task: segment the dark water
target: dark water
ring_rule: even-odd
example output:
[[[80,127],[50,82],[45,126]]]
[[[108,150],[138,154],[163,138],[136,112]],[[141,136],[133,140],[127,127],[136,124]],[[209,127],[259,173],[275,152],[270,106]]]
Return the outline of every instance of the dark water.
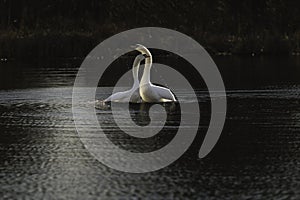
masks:
[[[115,171],[98,162],[84,147],[75,129],[71,110],[72,104],[72,86],[78,67],[67,63],[39,66],[14,63],[1,63],[0,68],[0,132],[1,143],[0,164],[0,191],[1,199],[14,199],[18,198],[31,199],[35,198],[64,199],[201,199],[300,199],[300,59],[295,57],[281,58],[249,58],[221,57],[215,59],[222,74],[227,89],[228,109],[225,126],[220,139],[213,151],[204,159],[198,159],[197,154],[204,135],[199,134],[190,148],[183,156],[171,165],[158,171],[144,174],[129,174]],[[114,127],[111,127],[109,110],[98,110],[97,115],[100,120],[106,120],[105,126],[114,134]],[[209,118],[209,111],[206,107],[210,99],[204,95],[200,104],[204,121],[201,125],[204,131],[206,124],[205,118]],[[189,94],[179,90],[178,94],[188,99]],[[99,98],[106,98],[109,93],[98,94]],[[126,138],[118,137],[119,142],[126,143]],[[159,145],[158,141],[150,143],[149,147]],[[199,88],[200,95],[203,90]]]

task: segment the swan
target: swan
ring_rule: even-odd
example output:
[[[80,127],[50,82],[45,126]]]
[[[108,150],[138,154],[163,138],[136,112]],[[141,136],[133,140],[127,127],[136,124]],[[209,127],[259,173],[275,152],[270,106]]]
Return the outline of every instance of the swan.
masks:
[[[141,100],[139,92],[139,83],[138,74],[139,68],[141,61],[145,59],[145,55],[139,54],[135,59],[133,63],[133,68],[132,68],[134,83],[131,89],[127,91],[119,92],[113,94],[103,101],[104,103],[111,102],[124,102],[139,103]]]
[[[138,44],[135,47],[135,49],[143,54],[145,54],[145,65],[142,77],[140,83],[139,87],[139,92],[141,97],[144,102],[154,103],[167,102],[176,102],[176,99],[170,89],[152,84],[150,80],[150,72],[152,64],[152,56],[150,52],[145,46]]]

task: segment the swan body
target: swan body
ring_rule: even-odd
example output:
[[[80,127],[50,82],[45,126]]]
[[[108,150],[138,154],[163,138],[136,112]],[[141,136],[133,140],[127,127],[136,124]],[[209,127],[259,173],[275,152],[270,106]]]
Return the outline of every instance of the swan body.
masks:
[[[136,103],[140,102],[140,98],[139,91],[138,89],[134,90],[130,90],[122,92],[118,92],[114,94],[111,95],[111,96],[104,100],[104,102],[127,102]]]
[[[152,103],[161,102],[175,102],[176,100],[176,99],[172,93],[168,88],[166,88],[159,86],[154,85],[150,83],[148,83],[140,86],[140,94],[143,100],[143,101]]]
[[[142,45],[138,44],[136,46],[136,50],[140,52],[145,55],[145,66],[143,74],[141,79],[139,91],[141,97],[144,102],[154,103],[165,102],[176,102],[176,99],[170,89],[164,87],[153,85],[150,80],[150,72],[152,65],[152,55],[148,49]]]
[[[139,68],[141,61],[145,59],[144,55],[141,55],[141,54],[137,56],[136,57],[133,64],[133,70],[132,68],[134,83],[131,89],[127,91],[119,92],[113,94],[109,97],[103,101],[104,103],[109,102],[126,102],[137,103],[141,102],[141,100],[139,92],[139,83],[138,74]]]

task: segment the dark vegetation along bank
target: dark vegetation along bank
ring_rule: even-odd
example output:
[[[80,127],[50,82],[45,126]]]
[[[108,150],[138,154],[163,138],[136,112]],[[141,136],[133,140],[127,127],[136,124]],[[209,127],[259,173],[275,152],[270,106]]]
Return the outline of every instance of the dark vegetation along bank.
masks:
[[[133,28],[149,26],[164,27],[174,29],[191,36],[199,42],[211,53],[219,55],[230,55],[234,54],[243,55],[300,55],[300,0],[291,0],[287,1],[281,0],[199,0],[182,1],[176,0],[152,1],[137,0],[127,1],[120,0],[116,1],[112,0],[68,0],[33,0],[29,1],[23,0],[0,0],[0,57],[10,59],[42,58],[71,57],[83,57],[95,46],[104,39],[119,32]]]

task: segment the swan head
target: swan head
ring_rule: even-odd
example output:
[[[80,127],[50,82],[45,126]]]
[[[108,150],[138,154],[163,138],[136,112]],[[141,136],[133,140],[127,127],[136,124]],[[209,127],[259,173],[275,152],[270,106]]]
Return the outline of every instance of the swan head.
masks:
[[[134,66],[136,66],[140,64],[140,62],[144,60],[144,59],[148,56],[144,54],[140,54],[136,56],[134,62]]]
[[[131,46],[136,50],[142,53],[143,54],[148,55],[146,56],[151,57],[152,56],[149,50],[144,46],[140,44],[136,44],[136,45]]]

